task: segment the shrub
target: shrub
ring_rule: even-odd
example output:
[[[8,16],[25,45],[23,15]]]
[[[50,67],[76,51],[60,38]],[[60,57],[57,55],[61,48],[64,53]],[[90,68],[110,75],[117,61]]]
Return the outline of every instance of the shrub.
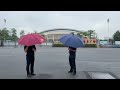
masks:
[[[92,47],[97,48],[97,45],[95,44],[85,44],[84,48],[85,47]],[[63,45],[63,44],[53,44],[52,48],[53,47],[68,47]]]
[[[97,47],[97,45],[95,44],[85,44],[84,48],[85,47]]]
[[[53,47],[67,47],[62,44],[53,44],[52,48]]]

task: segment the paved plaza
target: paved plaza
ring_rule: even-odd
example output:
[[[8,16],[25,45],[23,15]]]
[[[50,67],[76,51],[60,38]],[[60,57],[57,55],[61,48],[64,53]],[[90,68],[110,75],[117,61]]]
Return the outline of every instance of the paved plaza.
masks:
[[[68,49],[65,47],[57,48],[59,47],[37,47],[37,50],[35,54],[35,72],[37,75],[33,77],[29,78],[26,77],[26,58],[24,50],[23,52],[23,47],[13,48],[15,47],[0,47],[0,79],[92,79],[92,74],[96,75],[98,75],[94,73],[100,73],[102,72],[107,73],[106,75],[102,75],[105,77],[108,73],[113,76],[115,77],[113,78],[120,78],[120,48],[81,48],[77,49],[76,57],[76,61],[77,73],[74,77],[73,75],[68,73],[69,68],[68,55],[69,57]],[[107,75],[110,77],[112,76]],[[93,79],[95,78],[94,76]]]

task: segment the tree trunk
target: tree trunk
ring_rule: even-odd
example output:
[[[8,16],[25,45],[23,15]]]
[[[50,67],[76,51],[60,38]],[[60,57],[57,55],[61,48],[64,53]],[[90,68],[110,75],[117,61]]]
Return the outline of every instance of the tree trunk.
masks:
[[[1,47],[5,46],[4,45],[3,40],[1,40]]]
[[[15,42],[15,48],[16,46],[16,40]]]

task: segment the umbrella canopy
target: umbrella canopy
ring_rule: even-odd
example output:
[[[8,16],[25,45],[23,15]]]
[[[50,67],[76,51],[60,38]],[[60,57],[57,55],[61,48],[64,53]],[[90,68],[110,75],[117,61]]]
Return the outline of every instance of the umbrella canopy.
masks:
[[[44,42],[45,42],[46,39],[42,36],[38,34],[26,34],[28,35],[23,35],[18,41],[19,44],[21,45],[32,46],[30,45],[40,44]]]
[[[65,35],[60,38],[59,41],[65,45],[66,46],[77,48],[79,47],[83,47],[84,45],[83,40],[79,38],[79,37],[72,34],[68,34],[70,35]]]

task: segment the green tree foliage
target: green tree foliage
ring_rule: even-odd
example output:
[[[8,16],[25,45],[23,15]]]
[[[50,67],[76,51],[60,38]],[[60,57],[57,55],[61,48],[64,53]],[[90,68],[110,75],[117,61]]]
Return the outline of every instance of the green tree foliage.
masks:
[[[95,36],[95,31],[93,30],[88,30],[87,35],[88,33],[88,36],[90,39]]]
[[[14,28],[11,29],[12,33],[12,39],[15,43],[15,48],[16,46],[16,42],[18,38],[17,35],[17,30]]]
[[[96,34],[95,30],[87,30],[89,31],[81,32],[77,33],[77,36],[82,37],[86,37],[93,38],[91,37],[97,38],[97,32]]]
[[[120,31],[118,29],[113,35],[114,42],[115,41],[120,41]]]
[[[0,30],[0,42],[1,40],[0,46],[4,46],[4,43],[2,42],[6,42],[5,41],[9,35],[8,36],[9,30],[8,32],[7,28],[4,28]]]

